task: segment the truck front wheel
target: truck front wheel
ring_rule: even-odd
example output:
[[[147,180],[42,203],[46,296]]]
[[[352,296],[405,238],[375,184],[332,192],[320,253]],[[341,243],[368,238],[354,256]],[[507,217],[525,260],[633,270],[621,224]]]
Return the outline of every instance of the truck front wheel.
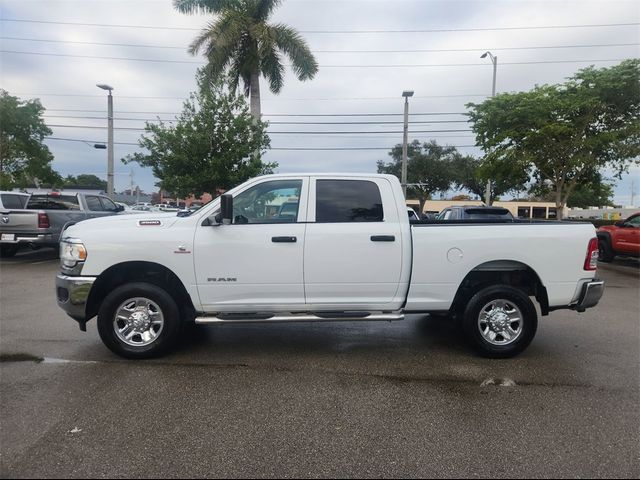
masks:
[[[481,355],[490,358],[507,358],[515,356],[528,347],[535,335],[537,328],[537,314],[534,304],[526,294],[519,290],[507,285],[494,285],[481,290],[472,297],[466,306],[463,319],[463,325],[466,336]]]
[[[159,356],[167,352],[174,344],[178,337],[180,329],[180,322],[179,311],[175,301],[165,290],[158,286],[149,283],[137,282],[123,285],[112,291],[102,302],[98,315],[98,330],[103,343],[111,350],[122,357],[134,359],[141,359]]]

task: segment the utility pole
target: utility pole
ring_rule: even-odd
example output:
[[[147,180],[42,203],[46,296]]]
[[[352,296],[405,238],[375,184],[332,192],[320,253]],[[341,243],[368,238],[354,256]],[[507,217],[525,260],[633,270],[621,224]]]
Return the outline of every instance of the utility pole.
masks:
[[[401,182],[404,196],[406,201],[407,187],[407,161],[408,139],[408,115],[409,107],[408,98],[413,96],[414,91],[403,91],[402,95],[405,99],[404,110],[404,117],[403,140],[402,154],[401,175]]]
[[[492,98],[495,97],[496,91],[497,61],[499,59],[491,53],[492,52],[487,51],[480,57],[485,59],[488,55],[492,61],[493,67],[492,95]],[[485,194],[485,204],[490,206],[491,196],[491,181],[490,178],[487,182]]]
[[[114,145],[113,138],[113,100],[112,93],[113,87],[105,84],[97,84],[98,87],[108,91],[108,137],[107,152],[108,156],[107,175],[107,195],[112,199],[114,195],[114,153],[113,149]]]

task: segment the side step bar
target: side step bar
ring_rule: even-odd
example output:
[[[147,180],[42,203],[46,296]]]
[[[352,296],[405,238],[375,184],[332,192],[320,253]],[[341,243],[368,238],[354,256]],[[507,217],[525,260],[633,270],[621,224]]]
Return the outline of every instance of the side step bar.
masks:
[[[276,323],[299,322],[320,322],[343,321],[399,321],[404,319],[404,314],[400,312],[384,313],[376,313],[358,312],[357,316],[352,312],[336,312],[330,315],[326,312],[317,312],[319,313],[291,314],[253,314],[249,313],[245,314],[222,314],[207,316],[200,316],[195,318],[195,324],[212,324],[255,323]]]

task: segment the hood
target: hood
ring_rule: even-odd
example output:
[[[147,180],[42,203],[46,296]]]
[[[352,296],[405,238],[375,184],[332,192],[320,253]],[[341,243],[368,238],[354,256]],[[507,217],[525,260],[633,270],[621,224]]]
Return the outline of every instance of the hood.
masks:
[[[109,231],[134,228],[163,229],[170,227],[175,223],[182,219],[174,214],[166,213],[153,213],[149,214],[123,215],[116,215],[98,218],[84,220],[68,228],[65,232],[63,236],[82,236],[83,232]]]

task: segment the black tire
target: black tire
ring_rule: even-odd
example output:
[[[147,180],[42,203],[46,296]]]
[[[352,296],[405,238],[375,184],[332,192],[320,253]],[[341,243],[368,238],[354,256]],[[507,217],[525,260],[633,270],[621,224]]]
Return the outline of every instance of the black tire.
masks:
[[[141,359],[157,357],[167,353],[175,344],[178,339],[181,327],[181,321],[178,308],[172,296],[160,287],[149,283],[137,282],[123,285],[115,289],[103,300],[98,313],[98,332],[104,344],[112,351],[120,356],[131,359]],[[114,325],[116,311],[123,303],[134,297],[141,297],[152,301],[158,306],[164,320],[163,328],[152,343],[142,346],[131,346],[118,337]]]
[[[2,244],[4,245],[0,245],[0,258],[9,258],[15,256],[19,249],[19,245],[17,244]]]
[[[489,358],[508,358],[517,355],[526,349],[533,339],[537,331],[538,319],[536,308],[530,298],[520,290],[507,285],[494,285],[481,290],[472,297],[466,306],[462,320],[464,332],[468,340],[481,356]],[[510,343],[499,345],[493,344],[482,335],[479,320],[482,310],[492,302],[501,300],[505,301],[519,309],[522,317],[519,335]],[[508,341],[498,333],[496,340],[501,337],[503,341]],[[515,321],[511,326],[515,324],[518,329],[518,325]]]
[[[612,262],[615,256],[615,253],[612,248],[609,240],[601,237],[602,238],[598,238],[598,248],[599,250],[598,261],[607,263]]]

